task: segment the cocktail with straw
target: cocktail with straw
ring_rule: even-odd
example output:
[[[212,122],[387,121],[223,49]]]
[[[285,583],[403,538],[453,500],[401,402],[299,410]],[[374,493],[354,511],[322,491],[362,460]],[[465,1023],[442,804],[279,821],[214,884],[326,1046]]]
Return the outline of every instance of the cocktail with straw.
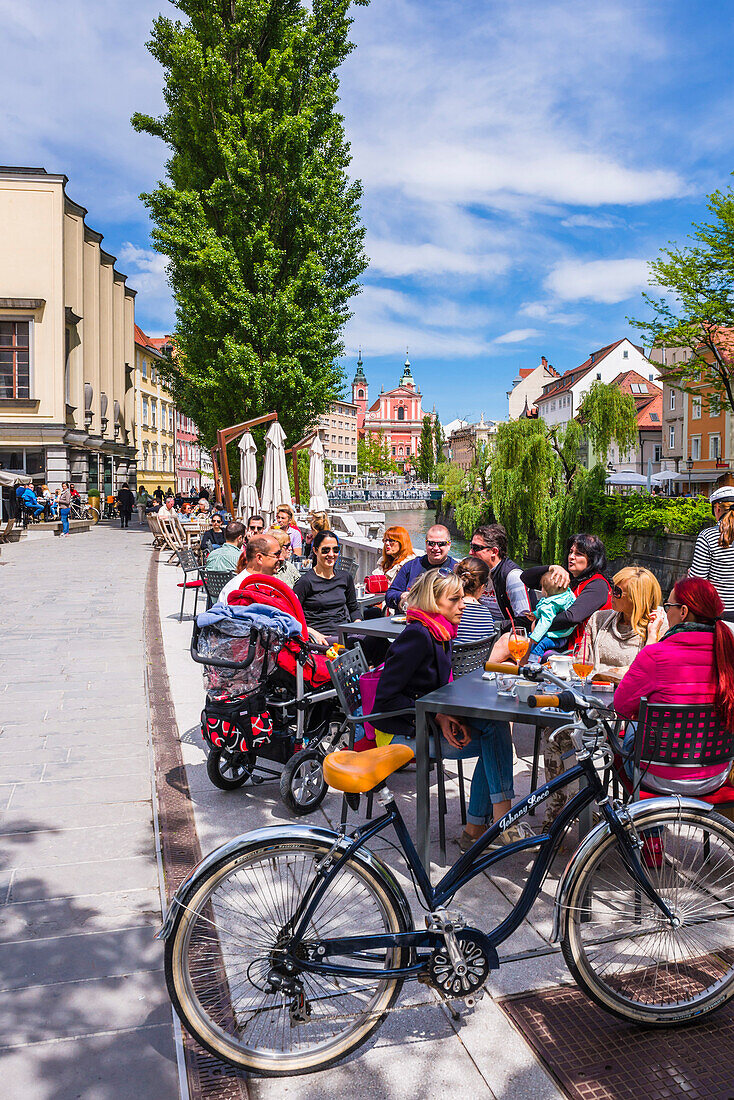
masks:
[[[587,690],[588,677],[593,672],[594,665],[590,646],[585,634],[573,648],[573,669],[576,674],[583,682],[583,689]]]

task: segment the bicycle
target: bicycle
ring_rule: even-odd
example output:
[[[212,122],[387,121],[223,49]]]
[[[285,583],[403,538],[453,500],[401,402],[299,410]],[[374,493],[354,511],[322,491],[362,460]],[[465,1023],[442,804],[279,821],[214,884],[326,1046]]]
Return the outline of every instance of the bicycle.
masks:
[[[684,797],[657,798],[625,806],[610,799],[598,771],[611,765],[612,711],[602,700],[583,696],[535,665],[522,670],[528,680],[550,680],[560,693],[530,696],[534,704],[573,713],[570,722],[555,733],[570,731],[577,764],[525,798],[492,827],[432,886],[385,779],[413,756],[407,746],[389,746],[359,754],[332,753],[323,765],[331,786],[354,794],[375,787],[383,815],[347,831],[299,825],[266,827],[236,838],[209,854],[175,893],[159,937],[165,940],[165,971],[170,997],[185,1027],[203,1047],[229,1064],[266,1076],[286,1076],[324,1069],[361,1046],[397,1006],[404,980],[427,982],[441,998],[473,1004],[499,960],[497,949],[528,915],[565,833],[583,810],[595,802],[602,820],[581,842],[558,884],[553,935],[578,986],[605,1010],[627,1021],[652,1026],[685,1025],[721,1007],[734,994],[734,827],[704,803]],[[516,853],[537,847],[531,870],[513,910],[488,933],[470,926],[446,907],[463,885]],[[556,791],[580,779],[586,782],[564,807],[548,832],[491,851],[496,836]],[[393,828],[426,915],[426,929],[416,928],[406,896],[389,867],[365,845],[389,826]]]
[[[71,501],[69,519],[81,520],[82,519],[91,521],[95,523],[99,522],[100,517],[100,513],[95,507],[80,501]]]

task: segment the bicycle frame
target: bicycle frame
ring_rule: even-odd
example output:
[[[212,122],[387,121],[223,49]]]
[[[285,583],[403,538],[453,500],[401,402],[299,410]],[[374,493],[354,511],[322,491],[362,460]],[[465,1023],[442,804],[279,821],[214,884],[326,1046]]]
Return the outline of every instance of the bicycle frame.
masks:
[[[516,930],[531,910],[568,826],[593,802],[597,802],[608,825],[617,838],[625,865],[644,893],[672,920],[672,914],[653,887],[620,818],[608,798],[589,753],[580,754],[578,763],[523,799],[497,823],[493,824],[433,887],[391,792],[382,799],[386,811],[382,816],[355,829],[346,848],[334,848],[322,862],[292,919],[293,929],[289,955],[303,938],[308,940],[308,927],[319,903],[343,865],[373,837],[392,825],[418,890],[430,913],[443,908],[461,888],[483,871],[526,849],[539,848],[523,890],[512,910],[502,922],[484,936],[492,968],[499,966],[496,948]],[[316,973],[360,977],[415,977],[424,967],[428,957],[425,953],[404,967],[383,968],[335,965],[326,961],[330,956],[359,955],[376,948],[393,947],[433,949],[444,942],[440,933],[428,929],[409,932],[319,940],[316,947],[318,958],[291,955],[294,967]],[[487,854],[487,848],[499,834],[553,794],[583,777],[587,783],[563,808],[547,833],[515,842]]]

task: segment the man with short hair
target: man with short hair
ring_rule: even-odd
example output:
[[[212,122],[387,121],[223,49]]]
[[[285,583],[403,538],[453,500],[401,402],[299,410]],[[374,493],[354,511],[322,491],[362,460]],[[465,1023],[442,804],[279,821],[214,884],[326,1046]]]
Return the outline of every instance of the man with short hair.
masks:
[[[233,521],[227,524],[224,532],[225,540],[223,544],[211,551],[206,561],[206,572],[231,572],[237,569],[239,559],[245,536],[245,527],[240,521]]]
[[[452,573],[457,563],[449,554],[452,539],[448,530],[444,525],[434,525],[427,531],[425,541],[426,553],[407,562],[401,567],[386,593],[385,602],[386,606],[398,610],[405,606],[409,589],[423,572],[437,568],[444,573]]]
[[[265,528],[264,518],[259,515],[251,515],[248,521],[246,538],[249,540],[254,536],[263,535]]]
[[[503,525],[497,523],[477,526],[472,536],[470,546],[471,554],[481,559],[490,568],[490,582],[499,615],[496,625],[499,631],[507,630],[513,623],[518,627],[530,628],[531,601],[529,593],[521,579],[522,568],[507,556],[508,542],[506,529]],[[490,593],[480,599],[496,615]]]
[[[225,542],[225,534],[221,515],[215,513],[211,518],[211,527],[202,534],[200,543],[201,547],[202,561],[206,564],[207,558],[211,551],[217,547],[223,546]]]

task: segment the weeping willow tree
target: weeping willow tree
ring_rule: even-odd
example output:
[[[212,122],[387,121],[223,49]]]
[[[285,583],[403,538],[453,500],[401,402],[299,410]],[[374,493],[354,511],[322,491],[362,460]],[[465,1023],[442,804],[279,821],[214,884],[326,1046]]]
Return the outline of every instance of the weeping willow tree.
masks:
[[[631,448],[637,438],[637,412],[633,398],[616,387],[595,382],[582,401],[577,419],[562,426],[549,426],[542,420],[522,419],[500,425],[492,457],[491,480],[491,500],[494,513],[507,530],[513,553],[521,557],[526,554],[530,537],[533,532],[540,538],[544,560],[559,560],[567,537],[578,529],[594,498],[602,492],[606,476],[606,460],[611,443],[615,441],[622,455]],[[585,439],[592,449],[597,464],[588,470],[581,461],[580,450]]]

